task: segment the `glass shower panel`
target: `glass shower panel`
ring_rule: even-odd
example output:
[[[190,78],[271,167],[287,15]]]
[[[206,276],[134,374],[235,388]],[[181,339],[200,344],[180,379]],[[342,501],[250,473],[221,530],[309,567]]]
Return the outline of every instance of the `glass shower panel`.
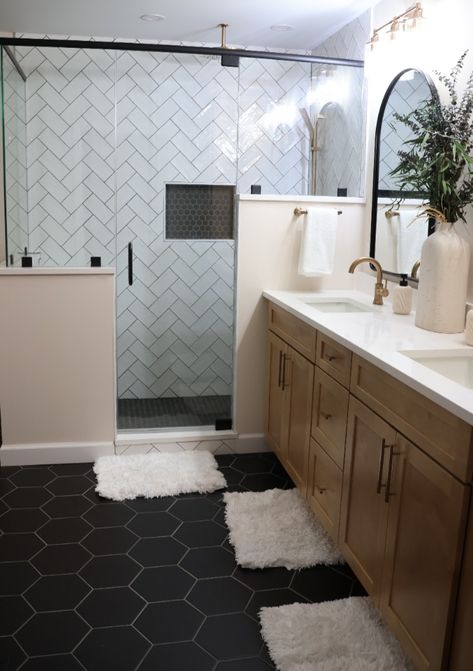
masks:
[[[121,52],[117,59],[117,211],[118,241],[117,276],[118,422],[119,429],[157,429],[188,426],[213,426],[220,419],[220,428],[230,427],[231,411],[233,339],[234,239],[227,227],[212,229],[211,223],[220,207],[227,212],[228,195],[220,187],[235,185],[238,106],[238,69],[222,67],[219,58],[193,55],[137,52]]]
[[[260,186],[262,194],[288,194],[307,195],[309,187],[308,163],[310,152],[310,136],[300,111],[306,107],[311,85],[311,64],[307,63],[261,59],[240,58],[240,63],[238,193],[251,193],[251,185]]]
[[[52,266],[89,266],[91,256],[100,256],[102,265],[114,265],[116,255],[115,185],[115,55],[113,51],[47,47],[41,48],[20,47],[16,51],[16,56],[26,75],[26,131],[28,142],[26,150],[28,192],[28,224],[27,247],[33,258],[33,265]]]
[[[311,117],[315,132],[316,146],[313,164],[315,176],[315,194],[322,196],[338,196],[359,197],[362,192],[362,177],[364,169],[364,143],[365,123],[364,68],[339,65],[315,64],[312,67],[312,89],[309,97]]]
[[[19,264],[19,260],[28,244],[27,178],[26,143],[26,98],[25,83],[5,48],[1,48],[2,74],[3,157],[3,168],[5,191],[5,230],[0,233],[0,264]]]

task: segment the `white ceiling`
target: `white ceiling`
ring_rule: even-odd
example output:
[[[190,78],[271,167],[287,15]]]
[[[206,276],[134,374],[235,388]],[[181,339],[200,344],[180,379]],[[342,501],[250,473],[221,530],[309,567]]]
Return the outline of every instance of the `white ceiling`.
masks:
[[[5,32],[109,37],[213,43],[217,44],[221,41],[217,24],[223,22],[228,23],[227,41],[228,45],[261,46],[282,49],[311,49],[379,0],[91,0],[0,0],[0,28]],[[140,14],[159,13],[166,17],[165,21],[149,23],[140,20]],[[269,27],[275,24],[288,24],[294,27],[290,32],[274,32]]]

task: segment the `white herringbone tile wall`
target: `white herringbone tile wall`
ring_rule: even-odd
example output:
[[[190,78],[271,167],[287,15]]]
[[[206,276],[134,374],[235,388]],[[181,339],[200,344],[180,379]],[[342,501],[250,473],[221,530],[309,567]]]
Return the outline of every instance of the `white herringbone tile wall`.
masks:
[[[7,249],[9,254],[14,254],[17,260],[28,243],[27,188],[26,136],[25,84],[5,51],[2,49],[3,100],[5,155],[4,169],[5,189],[5,204],[7,220]]]

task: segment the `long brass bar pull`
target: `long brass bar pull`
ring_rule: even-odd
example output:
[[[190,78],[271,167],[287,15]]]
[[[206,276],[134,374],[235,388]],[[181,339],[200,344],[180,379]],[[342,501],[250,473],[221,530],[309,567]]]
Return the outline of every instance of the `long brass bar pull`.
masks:
[[[381,449],[378,469],[377,494],[381,494],[381,488],[385,486],[382,482],[382,475],[384,464],[384,459],[385,449],[392,446],[387,445],[385,439],[383,439]]]
[[[289,360],[290,362],[290,358],[287,354],[283,354],[283,370],[282,387],[283,391],[289,387],[289,383],[286,380],[286,364]]]
[[[390,496],[394,493],[390,491],[392,478],[393,460],[394,456],[397,456],[401,454],[401,452],[394,452],[395,445],[390,445],[389,447],[390,451],[389,455],[388,472],[384,500],[388,504]]]
[[[278,379],[278,388],[282,388],[282,366],[283,354],[282,350],[280,350],[279,355],[279,360]]]

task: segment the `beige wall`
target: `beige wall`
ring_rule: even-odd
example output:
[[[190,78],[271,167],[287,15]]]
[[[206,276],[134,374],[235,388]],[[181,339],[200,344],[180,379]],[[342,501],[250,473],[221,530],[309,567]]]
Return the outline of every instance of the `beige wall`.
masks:
[[[362,242],[363,219],[365,210],[363,204],[349,204],[342,201],[325,205],[344,211],[339,217],[336,253],[336,270],[333,275],[322,278],[308,278],[297,276],[298,255],[301,235],[293,210],[297,206],[307,207],[308,202],[282,201],[267,202],[242,200],[239,204],[236,321],[236,347],[235,430],[242,434],[263,434],[264,424],[265,375],[266,363],[266,306],[261,294],[264,289],[275,289],[314,290],[326,288],[352,288],[356,279],[346,271],[351,261],[363,253]]]
[[[33,272],[0,270],[0,313],[2,317],[0,345],[0,405],[2,420],[3,447],[37,444],[51,445],[78,443],[101,443],[114,441],[115,431],[115,304],[114,275],[110,272],[79,274],[52,274],[42,268]]]

